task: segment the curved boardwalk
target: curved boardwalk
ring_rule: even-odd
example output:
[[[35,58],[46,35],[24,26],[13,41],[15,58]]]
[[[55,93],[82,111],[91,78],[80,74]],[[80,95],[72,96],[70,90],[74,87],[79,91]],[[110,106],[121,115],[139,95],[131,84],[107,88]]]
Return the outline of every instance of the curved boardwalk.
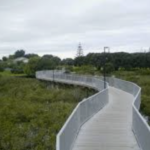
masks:
[[[131,128],[132,124],[132,104],[133,96],[123,91],[110,87],[109,90],[109,103],[100,111],[93,117],[82,126],[74,145],[73,150],[140,150]]]

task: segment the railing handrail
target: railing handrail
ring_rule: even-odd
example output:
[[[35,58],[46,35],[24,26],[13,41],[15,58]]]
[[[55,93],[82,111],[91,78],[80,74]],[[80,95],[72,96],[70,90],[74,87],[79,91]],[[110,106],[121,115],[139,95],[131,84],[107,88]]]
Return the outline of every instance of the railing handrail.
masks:
[[[102,89],[104,88],[104,82],[98,78],[97,77],[87,76],[76,75],[68,74],[62,74],[66,77],[75,77],[71,79],[77,79],[78,77],[82,79],[86,79],[82,83],[71,81],[69,83],[87,86],[90,87],[91,87],[99,91],[99,92],[91,96],[86,99],[84,99],[80,102],[78,104],[73,111],[61,129],[57,135],[56,144],[56,150],[71,150],[71,149],[73,145],[80,128],[85,122],[101,109],[108,103],[108,82],[107,85],[106,83],[107,87],[106,89]],[[52,71],[38,71],[40,72],[36,72],[36,76],[38,79],[49,80],[53,81],[53,76],[55,76],[55,81],[62,82],[64,81],[65,83],[64,79],[60,80],[58,79],[59,75],[62,77],[61,74],[62,75],[60,71],[58,75],[56,71],[54,75]],[[78,118],[77,119],[77,121],[73,123],[78,123],[75,127],[75,131],[73,134],[75,135],[70,135],[68,134],[70,126],[74,117]],[[64,139],[65,141],[65,134],[71,136],[72,139],[70,144],[67,140],[66,142],[63,142]],[[86,110],[85,106],[89,106],[87,105],[95,107],[94,108],[94,111],[93,108],[87,108],[89,109],[88,111],[89,113],[86,112]],[[96,101],[100,101],[99,104],[100,105],[97,105]],[[70,140],[70,137],[66,136],[67,139]],[[70,79],[66,79],[68,84],[68,80]],[[89,81],[88,79],[91,79],[89,83],[88,81]],[[64,138],[61,138],[61,136],[64,136]],[[90,105],[88,104],[90,100]],[[72,130],[74,130],[73,128],[72,126]],[[66,131],[68,128],[68,132]],[[46,75],[47,73],[48,77]],[[95,105],[96,102],[96,107]],[[55,75],[56,73],[56,77]],[[87,78],[87,82],[86,81]],[[101,102],[100,100],[101,98]],[[79,112],[79,116],[78,114]],[[81,112],[81,116],[80,114]],[[67,144],[69,143],[69,145]],[[83,116],[85,117],[82,117]]]
[[[150,150],[150,127],[147,122],[144,118],[139,111],[140,107],[141,97],[141,87],[140,87],[136,84],[132,82],[123,80],[122,79],[112,78],[108,78],[109,79],[114,81],[112,82],[113,81],[111,81],[114,85],[113,86],[119,86],[114,83],[113,82],[114,82],[118,80],[119,80],[120,84],[119,82],[120,86],[122,83],[127,83],[131,87],[133,88],[131,92],[128,91],[128,93],[132,94],[134,97],[132,104],[132,108],[133,112],[132,117],[133,115],[132,120],[132,129],[137,140],[139,145],[140,146],[142,150]],[[136,88],[137,88],[137,92],[135,93],[133,93],[135,89]],[[127,90],[123,89],[121,90],[125,90],[125,91]],[[137,105],[136,103],[138,103],[138,107]],[[139,99],[139,103],[138,101]],[[125,86],[124,87],[125,89]],[[135,112],[137,113],[134,113]],[[142,127],[144,128],[141,128]]]
[[[138,143],[142,149],[143,150],[150,150],[150,128],[148,124],[139,111],[141,99],[141,87],[140,87],[136,84],[132,82],[119,79],[115,78],[106,78],[109,80],[108,82],[110,86],[115,86],[113,87],[118,88],[131,94],[135,97],[134,98],[132,105],[133,114],[132,121],[132,128],[136,138],[137,138]],[[88,99],[81,101],[76,107],[60,131],[57,136],[57,143],[56,150],[71,150],[69,149],[64,149],[60,147],[60,137],[64,132],[67,126],[69,121],[73,118],[75,114],[80,107],[82,103],[87,102]],[[95,88],[100,91],[102,87],[97,85],[95,83],[91,85],[85,81],[85,83],[83,82],[79,85],[89,86]],[[106,90],[107,92],[104,94],[108,94],[107,91],[108,93],[108,88],[106,88],[106,89],[96,94],[99,96],[101,96]],[[103,82],[99,79],[94,77],[90,77],[92,82],[89,83],[95,82],[94,81],[94,79],[98,79],[97,81],[101,82],[101,85]],[[79,129],[84,122],[82,122],[76,131],[77,133],[79,130]],[[87,76],[75,75],[74,76],[79,77],[84,78],[82,77],[86,77]],[[69,77],[73,76],[72,73],[71,75],[66,75]],[[105,104],[109,101],[107,100],[106,100]],[[75,84],[75,82],[73,82],[71,83]],[[108,97],[106,96],[105,98],[107,99]],[[37,72],[37,76],[39,72]],[[45,71],[46,74],[47,71]],[[44,72],[42,72],[40,73],[44,73]],[[40,79],[45,79],[43,78],[42,78]],[[56,77],[55,80],[57,80]],[[78,82],[77,84],[79,84]],[[108,84],[107,85],[108,87]]]
[[[149,129],[150,131],[150,127],[147,122],[144,118],[139,111],[139,110],[135,105],[135,101],[136,103],[137,98],[141,91],[141,87],[136,84],[136,83],[129,81],[123,80],[118,78],[114,78],[113,76],[113,78],[118,80],[118,79],[124,82],[126,82],[131,84],[135,86],[136,88],[137,86],[139,90],[138,91],[136,95],[135,96],[132,94],[134,97],[134,99],[132,103],[132,107],[136,109],[137,112],[143,121],[145,124],[146,122],[146,125]],[[108,81],[108,83],[109,83],[109,82]]]

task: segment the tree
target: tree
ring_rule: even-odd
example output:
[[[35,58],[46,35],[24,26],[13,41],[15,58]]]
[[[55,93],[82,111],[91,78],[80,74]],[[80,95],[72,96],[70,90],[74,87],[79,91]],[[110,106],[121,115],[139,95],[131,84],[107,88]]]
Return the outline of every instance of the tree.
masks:
[[[74,60],[71,58],[67,58],[62,60],[62,65],[64,65],[73,66],[74,64]]]
[[[111,63],[106,63],[105,66],[105,71],[107,75],[110,75],[115,69],[114,70],[114,65]]]
[[[14,55],[9,55],[8,59],[10,60],[14,59]]]
[[[22,62],[19,62],[11,64],[11,70],[12,68],[11,72],[13,73],[20,74],[24,73],[24,67],[26,65]]]
[[[44,55],[39,61],[38,66],[38,70],[43,70],[54,69],[60,64],[61,60],[60,58],[52,55]]]
[[[0,62],[0,72],[4,71],[5,65],[5,63],[1,61]]]
[[[26,64],[24,68],[24,72],[29,76],[35,76],[35,73],[38,69],[38,64],[40,60],[40,57],[32,57],[31,59],[30,57],[28,64]]]
[[[36,54],[27,54],[23,57],[29,58],[27,59],[34,57],[38,57],[38,55]]]
[[[17,50],[14,55],[15,58],[22,57],[25,55],[25,51],[23,50]]]
[[[80,66],[84,65],[85,57],[83,56],[79,56],[81,57],[76,57],[74,61],[75,66]]]
[[[61,61],[59,57],[56,57],[52,55],[45,55],[41,58],[36,56],[35,57],[31,57],[29,60],[28,65],[27,63],[24,69],[24,72],[29,76],[34,76],[36,71],[43,70],[47,70],[54,69],[59,65]]]
[[[2,57],[3,62],[4,61],[7,61],[8,59],[8,58],[4,56],[5,57]]]

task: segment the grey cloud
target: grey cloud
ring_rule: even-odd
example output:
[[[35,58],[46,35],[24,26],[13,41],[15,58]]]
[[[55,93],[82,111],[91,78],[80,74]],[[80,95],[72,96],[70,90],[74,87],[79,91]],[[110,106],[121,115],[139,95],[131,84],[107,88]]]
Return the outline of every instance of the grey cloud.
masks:
[[[74,1],[66,0],[21,0],[5,0],[7,1],[0,0],[0,18],[1,22],[0,27],[0,55],[9,54],[17,49],[21,48],[25,49],[29,52],[33,52],[41,54],[48,53],[52,53],[60,55],[71,51],[73,58],[75,53],[78,42],[82,42],[86,53],[90,51],[95,51],[101,47],[107,45],[112,47],[112,49],[120,48],[120,50],[127,48],[126,51],[133,48],[136,49],[144,46],[148,47],[150,45],[149,41],[150,35],[150,8],[149,10],[150,0],[143,0],[107,0],[103,1],[97,0],[78,0]]]

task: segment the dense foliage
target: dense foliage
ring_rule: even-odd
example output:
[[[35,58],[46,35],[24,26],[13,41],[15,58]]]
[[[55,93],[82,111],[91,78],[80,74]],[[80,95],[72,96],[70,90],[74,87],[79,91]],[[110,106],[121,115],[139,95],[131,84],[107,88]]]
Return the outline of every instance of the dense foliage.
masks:
[[[56,135],[64,123],[66,119],[69,115],[78,102],[88,95],[93,94],[94,91],[79,87],[68,86],[55,84],[55,86],[51,83],[43,82],[33,79],[20,77],[8,76],[2,76],[1,74],[0,79],[0,139],[0,150],[55,150],[55,145]]]
[[[76,66],[87,65],[92,65],[96,67],[97,68],[99,68],[103,67],[105,61],[107,63],[112,63],[116,71],[117,70],[120,68],[124,68],[126,70],[132,70],[134,68],[149,68],[150,66],[150,52],[146,53],[129,53],[121,52],[117,52],[115,53],[90,53],[86,56],[78,58],[77,56],[74,61]]]
[[[3,71],[9,69],[14,73],[19,73],[23,74],[24,73],[28,76],[34,76],[36,71],[41,70],[60,69],[64,68],[66,69],[66,73],[74,72],[80,74],[101,75],[105,73],[108,76],[112,75],[114,71],[118,71],[118,73],[125,73],[125,75],[121,74],[121,78],[122,77],[128,80],[134,81],[139,84],[142,88],[142,100],[141,111],[146,115],[150,117],[150,96],[148,91],[150,90],[149,86],[150,82],[149,80],[150,70],[150,52],[132,53],[119,52],[113,53],[90,53],[85,56],[80,56],[73,59],[69,58],[64,59],[62,60],[58,57],[51,55],[45,55],[41,57],[36,54],[25,54],[25,50],[17,50],[14,54],[9,56],[10,57],[3,57],[3,58],[0,62],[0,71]],[[13,59],[18,57],[23,56],[29,59],[29,62],[26,64],[22,62],[13,63]],[[105,67],[104,69],[104,65],[105,63]]]
[[[25,51],[23,50],[17,50],[14,55],[15,58],[22,57],[24,57],[25,53]]]
[[[18,73],[22,73],[24,72],[30,76],[34,76],[32,75],[38,70],[42,70],[62,68],[73,67],[92,66],[96,68],[97,70],[102,71],[103,69],[104,63],[106,63],[108,67],[108,71],[111,70],[125,70],[129,71],[133,70],[137,68],[150,68],[150,52],[132,53],[119,52],[113,53],[90,53],[85,56],[80,56],[73,59],[69,58],[63,59],[62,60],[58,57],[51,55],[45,55],[41,57],[36,54],[26,54],[24,50],[17,50],[13,55],[9,55],[9,57],[3,57],[1,61],[0,62],[0,71],[2,71],[6,68],[10,68],[17,72]],[[12,63],[14,59],[20,57],[24,57],[29,59],[29,63],[25,65],[20,62],[17,64]]]

